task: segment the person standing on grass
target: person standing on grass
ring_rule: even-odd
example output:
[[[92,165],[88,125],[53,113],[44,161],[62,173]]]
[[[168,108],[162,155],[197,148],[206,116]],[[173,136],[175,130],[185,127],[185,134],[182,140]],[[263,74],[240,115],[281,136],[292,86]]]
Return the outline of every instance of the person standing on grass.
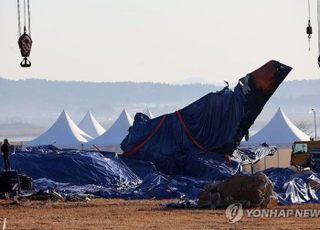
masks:
[[[3,157],[5,169],[7,171],[11,169],[10,160],[9,161],[10,150],[11,148],[9,143],[7,139],[4,139],[4,142],[1,147],[1,150],[3,154]]]

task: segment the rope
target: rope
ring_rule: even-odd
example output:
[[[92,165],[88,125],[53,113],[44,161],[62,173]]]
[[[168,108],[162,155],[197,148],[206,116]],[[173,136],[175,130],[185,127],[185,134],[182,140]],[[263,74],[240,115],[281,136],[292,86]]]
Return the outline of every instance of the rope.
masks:
[[[144,141],[130,150],[131,151],[125,152],[121,156],[128,157],[132,155],[141,149],[157,132],[163,124],[167,116],[168,115],[164,115],[158,124],[147,137]]]
[[[205,148],[193,137],[191,133],[187,127],[183,118],[180,112],[181,111],[176,111],[176,114],[183,128],[183,129],[187,135],[193,143],[195,145],[201,150],[206,153],[207,153],[211,152],[209,151]]]
[[[19,38],[21,35],[21,24],[20,20],[21,22],[20,15],[20,0],[17,0],[17,4],[18,18],[18,26]]]
[[[93,144],[92,146],[99,152],[102,152],[97,146]]]
[[[29,0],[27,0],[28,14],[28,30],[30,37],[31,35],[31,18],[30,9],[30,5]]]

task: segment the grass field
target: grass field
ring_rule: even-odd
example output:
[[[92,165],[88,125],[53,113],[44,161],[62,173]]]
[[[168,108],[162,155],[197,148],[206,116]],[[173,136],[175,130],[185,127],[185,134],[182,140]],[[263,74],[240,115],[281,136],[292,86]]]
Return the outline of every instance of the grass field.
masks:
[[[320,218],[300,218],[296,217],[282,218],[254,218],[244,217],[238,222],[234,224],[230,224],[226,218],[225,214],[225,210],[195,209],[169,209],[163,206],[172,200],[139,200],[129,201],[114,199],[95,199],[85,202],[54,202],[26,201],[22,202],[18,205],[10,205],[8,201],[0,201],[0,218],[7,218],[7,229],[131,229],[234,229],[319,229]],[[320,205],[311,205],[287,206],[283,208],[315,209],[320,209]],[[284,206],[277,206],[278,209]],[[3,225],[0,220],[0,227]]]

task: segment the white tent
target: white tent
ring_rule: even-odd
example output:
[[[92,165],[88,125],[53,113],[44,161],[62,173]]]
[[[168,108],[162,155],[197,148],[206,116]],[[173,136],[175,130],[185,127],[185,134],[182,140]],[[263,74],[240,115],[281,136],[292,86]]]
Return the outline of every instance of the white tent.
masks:
[[[75,124],[67,113],[63,109],[63,111],[53,125],[44,133],[30,142],[26,143],[27,147],[28,146],[48,145],[52,144],[58,147],[71,147],[80,148],[82,143],[86,143],[87,141],[93,139],[83,131]]]
[[[147,109],[144,114],[145,114],[151,119],[155,118],[154,117],[154,116],[149,109],[148,107]]]
[[[88,145],[94,145],[99,147],[100,149],[112,151],[119,151],[119,147],[122,141],[126,136],[128,132],[129,127],[133,125],[133,120],[126,110],[124,109],[120,115],[110,128],[103,134],[100,136],[89,142],[88,141]]]
[[[90,111],[88,112],[87,112],[85,116],[79,124],[78,127],[93,138],[95,138],[99,136],[105,132],[106,131],[98,122],[95,118]]]
[[[310,140],[310,137],[293,124],[283,112],[280,107],[276,113],[266,126],[258,132],[251,137],[247,143],[252,144],[260,144],[266,142],[267,144],[286,145],[291,145],[295,141],[299,141],[299,140],[303,141]]]

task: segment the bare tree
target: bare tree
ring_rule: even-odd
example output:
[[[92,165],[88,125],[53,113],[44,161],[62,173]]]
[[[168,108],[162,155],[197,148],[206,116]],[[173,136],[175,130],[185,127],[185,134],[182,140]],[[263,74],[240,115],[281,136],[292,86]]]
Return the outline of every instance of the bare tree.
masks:
[[[293,123],[297,126],[295,127],[297,127],[302,131],[308,135],[311,136],[313,134],[314,134],[312,127],[312,124],[311,126],[310,122],[303,120],[299,120],[301,121],[297,121]]]

